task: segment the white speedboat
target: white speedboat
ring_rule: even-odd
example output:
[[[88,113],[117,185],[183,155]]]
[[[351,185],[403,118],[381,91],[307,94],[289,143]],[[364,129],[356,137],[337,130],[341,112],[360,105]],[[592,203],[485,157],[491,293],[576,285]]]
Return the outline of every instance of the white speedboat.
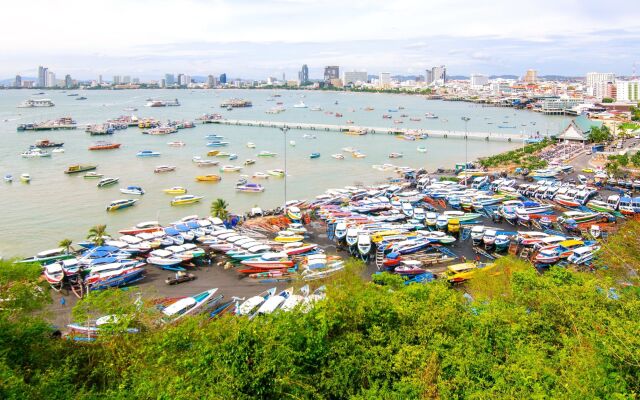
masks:
[[[297,103],[292,107],[297,108],[307,108],[307,105],[302,101],[301,101]]]
[[[119,189],[121,190],[119,191],[124,194],[137,195],[142,195],[146,194],[142,187],[138,186],[127,186],[129,187]]]

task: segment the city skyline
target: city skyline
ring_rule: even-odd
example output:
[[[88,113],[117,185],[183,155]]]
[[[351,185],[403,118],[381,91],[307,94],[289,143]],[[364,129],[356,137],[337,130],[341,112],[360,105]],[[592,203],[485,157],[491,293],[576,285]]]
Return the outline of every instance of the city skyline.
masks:
[[[390,4],[377,1],[361,1],[346,5],[332,0],[318,4],[307,0],[243,1],[238,2],[190,0],[178,3],[171,0],[154,1],[152,8],[147,2],[129,3],[117,0],[100,9],[100,15],[86,15],[85,3],[75,0],[65,2],[61,18],[50,18],[60,12],[60,4],[38,0],[29,0],[19,5],[11,2],[3,10],[9,15],[19,15],[27,6],[31,25],[38,26],[37,30],[24,29],[22,18],[12,18],[0,27],[0,35],[13,38],[4,44],[0,57],[0,77],[8,78],[17,74],[32,76],[34,65],[47,65],[50,69],[82,79],[93,79],[97,76],[130,75],[146,79],[159,79],[169,71],[200,75],[226,73],[231,76],[255,79],[285,74],[295,79],[302,63],[309,65],[309,78],[322,78],[323,67],[338,64],[343,71],[366,70],[371,73],[418,74],[435,65],[446,65],[450,75],[488,74],[521,74],[528,69],[537,69],[542,76],[555,74],[581,76],[590,71],[608,71],[621,75],[632,75],[634,62],[640,64],[640,28],[637,23],[640,11],[627,6],[628,2],[616,0],[603,4],[594,1],[557,3],[544,0],[524,12],[512,9],[507,1],[492,2],[491,7],[466,1],[424,3],[410,0]],[[113,20],[132,21],[131,14],[139,19],[158,23],[122,23],[114,30]],[[179,6],[182,12],[168,20],[168,11]],[[47,32],[47,40],[42,40],[41,32]]]

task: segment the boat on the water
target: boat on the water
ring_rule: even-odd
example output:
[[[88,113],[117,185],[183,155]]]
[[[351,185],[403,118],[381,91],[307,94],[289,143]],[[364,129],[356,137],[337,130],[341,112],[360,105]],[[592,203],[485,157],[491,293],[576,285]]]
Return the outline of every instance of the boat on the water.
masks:
[[[172,199],[171,204],[172,206],[179,205],[184,205],[196,203],[200,201],[203,197],[203,196],[190,195],[186,194],[188,195],[177,196]]]
[[[175,170],[177,166],[173,166],[162,165],[155,167],[154,172],[154,173],[158,173],[171,172]]]
[[[221,173],[222,172],[237,172],[243,169],[241,166],[225,165],[220,168]]]
[[[278,154],[273,152],[267,151],[262,151],[257,154],[258,157],[274,157]]]
[[[114,143],[103,141],[99,141],[101,142],[97,142],[89,147],[89,150],[102,150],[117,149],[121,147],[121,143]]]
[[[271,170],[267,170],[267,174],[277,177],[284,177],[285,175],[285,171],[280,169],[275,169]]]
[[[120,192],[124,194],[137,195],[142,195],[146,194],[142,187],[138,186],[127,186],[126,188],[122,188],[121,187]]]
[[[56,148],[61,147],[65,144],[62,142],[53,142],[47,139],[44,139],[36,141],[35,146],[35,147],[42,148]]]
[[[321,154],[317,152],[313,152],[315,153],[311,153],[309,157],[311,158],[309,159],[315,159],[320,158],[320,156]]]
[[[403,153],[393,152],[389,154],[389,158],[401,158],[403,157]]]
[[[95,172],[89,172],[82,176],[86,179],[96,179],[101,178],[105,175]]]
[[[259,184],[255,183],[243,183],[245,184],[236,185],[236,190],[242,192],[250,192],[255,193],[262,192],[265,190],[263,186]]]
[[[245,159],[244,165],[247,166],[252,165],[256,163],[256,160],[252,159],[247,159],[246,161]]]
[[[332,156],[335,159],[344,160],[345,158],[343,154],[337,153],[336,154],[332,154],[331,158]]]
[[[68,167],[64,172],[66,174],[72,174],[79,173],[87,171],[95,170],[97,167],[97,165],[86,165],[76,164]]]
[[[161,155],[159,152],[150,150],[141,150],[143,151],[139,151],[136,155],[138,157],[157,157]]]
[[[118,176],[114,178],[103,178],[98,182],[97,187],[101,188],[104,187],[110,186],[116,184],[119,180]]]
[[[33,158],[50,157],[51,153],[44,151],[41,149],[37,147],[33,147],[28,150],[20,154],[24,158]]]
[[[118,199],[120,200],[115,200],[110,203],[106,208],[107,211],[113,211],[133,206],[139,200],[135,199]]]
[[[183,147],[187,144],[185,142],[179,141],[174,141],[172,142],[168,142],[167,144],[172,147]]]
[[[164,189],[163,192],[167,194],[185,194],[187,193],[187,189],[183,187],[179,186],[175,186],[173,187],[168,189]]]
[[[195,180],[199,182],[217,182],[221,180],[222,179],[221,176],[213,174],[208,174],[210,175],[204,175],[196,176]]]

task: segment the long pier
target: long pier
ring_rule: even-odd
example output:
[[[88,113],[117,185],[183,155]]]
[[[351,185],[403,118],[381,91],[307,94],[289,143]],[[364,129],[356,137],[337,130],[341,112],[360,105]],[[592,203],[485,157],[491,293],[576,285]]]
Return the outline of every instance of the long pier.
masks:
[[[294,122],[249,120],[225,119],[203,121],[202,123],[213,124],[243,126],[273,128],[285,128],[315,131],[338,132],[362,131],[371,134],[412,135],[426,135],[427,137],[442,138],[454,138],[472,140],[498,141],[511,142],[517,142],[525,140],[528,136],[519,133],[473,132],[433,130],[427,129],[412,129],[393,127],[370,127],[350,125],[342,125]]]

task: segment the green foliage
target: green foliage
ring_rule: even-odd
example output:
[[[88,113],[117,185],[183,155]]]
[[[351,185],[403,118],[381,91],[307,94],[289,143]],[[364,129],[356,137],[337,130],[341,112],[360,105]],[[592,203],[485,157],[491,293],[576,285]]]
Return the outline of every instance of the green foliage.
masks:
[[[571,272],[555,266],[542,275],[523,261],[508,257],[498,260],[495,268],[476,275],[467,286],[453,288],[444,280],[428,284],[403,286],[400,278],[384,273],[375,278],[384,286],[362,280],[363,263],[348,261],[344,272],[328,283],[327,298],[311,309],[261,316],[253,320],[226,315],[212,322],[203,317],[185,318],[180,324],[158,328],[149,323],[143,332],[133,335],[110,335],[90,345],[48,338],[47,325],[34,318],[11,322],[0,315],[0,398],[134,398],[333,399],[506,398],[632,398],[640,389],[640,321],[640,291],[617,290],[619,299],[610,299],[608,288],[614,286],[612,278]],[[74,309],[74,316],[81,318],[107,313],[145,319],[130,292],[114,290],[90,296]],[[638,266],[640,244],[624,254],[624,262]],[[630,234],[640,238],[638,223],[633,223],[614,246],[621,246]],[[462,295],[465,290],[473,296],[473,301]]]
[[[452,176],[441,176],[439,179],[439,181],[448,181],[457,182],[460,180],[456,177]]]
[[[70,239],[67,238],[63,239],[59,242],[58,246],[65,249],[66,252],[69,253],[71,248],[71,246],[73,243],[74,242]]]
[[[631,120],[634,121],[640,121],[640,103],[638,103],[637,107],[632,107],[630,108],[631,116]]]
[[[636,167],[640,167],[640,151],[635,152],[630,158],[631,163]]]
[[[605,124],[601,127],[592,126],[588,137],[589,141],[593,143],[599,143],[611,141],[613,137],[609,129]]]
[[[602,103],[614,103],[614,99],[612,98],[608,98],[606,97],[602,99]]]
[[[95,226],[90,229],[88,234],[87,239],[93,242],[96,246],[100,246],[104,245],[107,236],[109,236],[106,230],[106,225],[101,224]]]
[[[523,148],[519,148],[496,155],[480,159],[480,165],[487,168],[511,165],[519,167],[531,169],[545,168],[548,162],[533,155],[553,143],[551,139],[545,138],[541,142],[528,144]]]
[[[210,210],[212,216],[219,218],[223,221],[227,219],[229,215],[229,211],[227,210],[228,204],[224,199],[219,198],[211,203]]]

